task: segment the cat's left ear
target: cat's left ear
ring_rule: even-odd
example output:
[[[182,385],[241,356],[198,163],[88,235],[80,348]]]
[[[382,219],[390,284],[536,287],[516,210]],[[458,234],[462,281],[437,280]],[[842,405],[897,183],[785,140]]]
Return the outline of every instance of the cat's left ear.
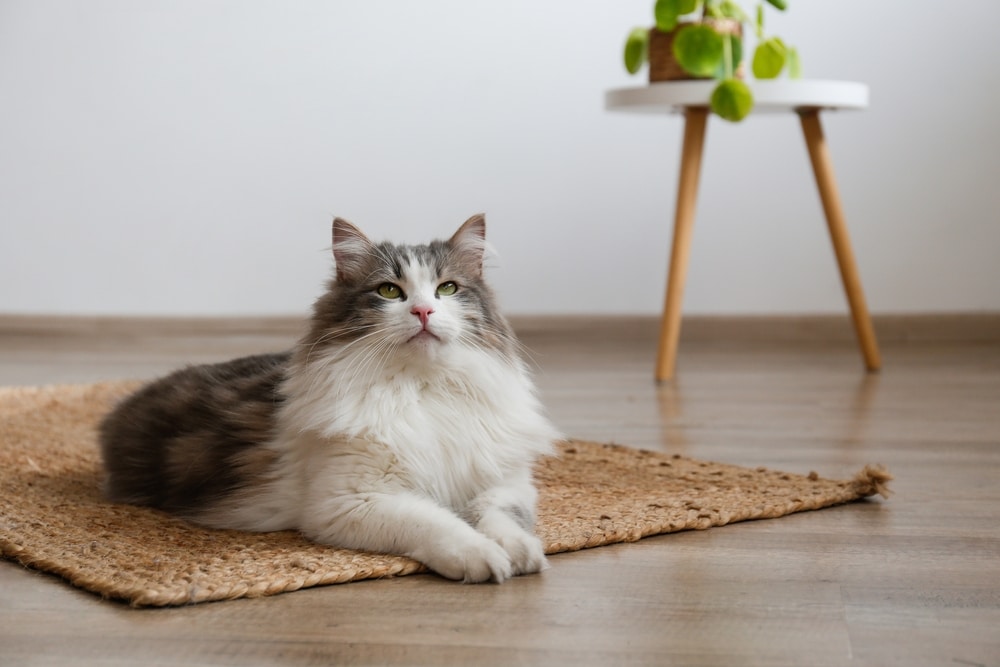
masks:
[[[374,245],[360,229],[351,223],[339,217],[333,221],[332,232],[333,252],[335,261],[336,275],[337,281],[348,282],[365,268],[367,259],[371,256]]]
[[[460,255],[463,259],[478,275],[482,274],[484,256],[486,247],[485,234],[485,215],[480,213],[469,218],[450,239],[449,243]]]

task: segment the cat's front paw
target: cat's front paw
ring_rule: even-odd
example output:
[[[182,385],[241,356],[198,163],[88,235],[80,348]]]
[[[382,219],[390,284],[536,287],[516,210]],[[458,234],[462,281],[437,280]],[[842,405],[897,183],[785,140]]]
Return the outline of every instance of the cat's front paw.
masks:
[[[523,531],[511,531],[507,534],[497,537],[497,541],[510,557],[515,575],[528,574],[538,572],[546,568],[547,564],[542,543],[537,537]]]
[[[514,574],[518,575],[538,572],[548,567],[543,546],[539,538],[516,522],[505,512],[492,511],[484,514],[476,525],[477,530],[500,545],[510,558]]]
[[[444,577],[469,583],[478,583],[492,580],[500,584],[515,574],[511,559],[507,552],[497,543],[484,537],[476,536],[480,538],[461,545],[453,545],[430,554],[414,555],[431,569]]]

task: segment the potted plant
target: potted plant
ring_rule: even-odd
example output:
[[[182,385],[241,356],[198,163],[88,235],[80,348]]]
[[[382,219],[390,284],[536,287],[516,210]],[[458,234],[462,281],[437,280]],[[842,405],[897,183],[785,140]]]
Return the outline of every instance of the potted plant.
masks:
[[[735,0],[656,0],[654,8],[655,26],[651,28],[635,28],[627,38],[624,51],[625,67],[634,75],[646,62],[650,62],[650,82],[694,78],[715,79],[719,81],[711,96],[710,107],[713,112],[728,121],[741,121],[753,108],[753,97],[749,88],[741,79],[743,75],[743,27],[751,22],[750,17]],[[792,79],[801,76],[797,52],[778,37],[767,37],[764,33],[764,2],[758,2],[752,23],[757,41],[751,65],[753,75],[759,79],[774,79],[785,69]],[[764,0],[771,6],[782,11],[787,8],[787,0]]]

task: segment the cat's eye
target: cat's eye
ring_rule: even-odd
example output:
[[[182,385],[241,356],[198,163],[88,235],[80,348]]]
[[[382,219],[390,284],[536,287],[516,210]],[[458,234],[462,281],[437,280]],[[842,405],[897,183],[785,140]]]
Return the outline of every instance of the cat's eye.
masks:
[[[457,292],[458,288],[457,284],[451,281],[447,281],[438,286],[436,293],[439,296],[449,296],[453,295]]]
[[[392,300],[400,299],[403,295],[402,290],[397,285],[390,283],[384,283],[379,285],[376,291],[381,297]]]

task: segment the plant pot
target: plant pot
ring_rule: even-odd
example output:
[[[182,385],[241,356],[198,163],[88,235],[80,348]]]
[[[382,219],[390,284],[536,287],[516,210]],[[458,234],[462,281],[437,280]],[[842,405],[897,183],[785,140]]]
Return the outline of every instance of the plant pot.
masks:
[[[702,77],[693,75],[684,70],[677,61],[673,53],[673,41],[677,31],[692,22],[682,22],[671,32],[662,32],[654,26],[650,29],[648,50],[649,82],[710,79],[714,77]],[[699,22],[712,27],[717,33],[736,35],[742,37],[742,24],[738,21],[731,19],[715,19],[707,18]],[[742,59],[734,71],[737,78],[742,78],[745,71],[744,63]]]

